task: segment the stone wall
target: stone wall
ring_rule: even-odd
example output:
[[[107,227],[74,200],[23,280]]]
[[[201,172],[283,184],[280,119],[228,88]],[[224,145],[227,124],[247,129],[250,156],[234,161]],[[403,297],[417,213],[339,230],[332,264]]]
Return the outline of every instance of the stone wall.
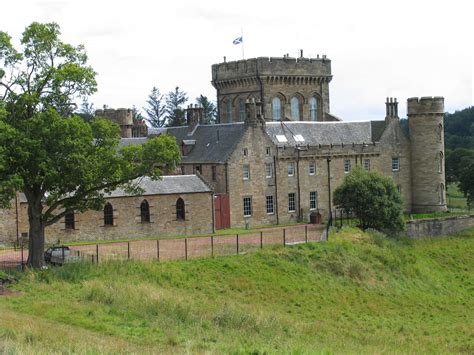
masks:
[[[468,216],[460,216],[440,218],[416,220],[410,221],[406,224],[407,228],[406,235],[412,238],[429,237],[433,237],[451,235],[459,232],[468,228],[474,228],[474,215],[470,215]]]
[[[103,211],[89,211],[75,214],[75,229],[65,229],[64,219],[46,228],[46,243],[77,241],[108,240],[127,239],[186,234],[213,233],[212,193],[189,193],[187,194],[153,195],[148,196],[120,197],[107,199],[113,206],[114,221],[113,226],[104,226]],[[27,204],[22,202],[20,216],[20,233],[27,233],[29,229],[27,219]],[[148,200],[150,212],[150,222],[142,223],[140,215],[140,204],[144,199]],[[185,203],[185,220],[177,220],[176,215],[176,200],[181,197]]]
[[[190,175],[197,174],[197,170],[200,169],[200,176],[213,188],[215,193],[227,193],[227,183],[226,164],[218,163],[206,163],[204,164],[181,164],[181,173],[185,175]],[[213,174],[213,169],[215,169],[215,180]]]

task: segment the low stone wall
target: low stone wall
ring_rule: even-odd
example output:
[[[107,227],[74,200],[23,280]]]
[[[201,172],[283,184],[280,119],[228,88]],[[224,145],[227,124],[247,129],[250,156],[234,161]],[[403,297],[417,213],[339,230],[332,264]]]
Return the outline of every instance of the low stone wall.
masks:
[[[465,216],[444,217],[440,218],[424,219],[408,221],[406,225],[406,232],[407,236],[412,238],[427,237],[434,237],[454,234],[468,228],[474,227],[474,215],[467,215]]]

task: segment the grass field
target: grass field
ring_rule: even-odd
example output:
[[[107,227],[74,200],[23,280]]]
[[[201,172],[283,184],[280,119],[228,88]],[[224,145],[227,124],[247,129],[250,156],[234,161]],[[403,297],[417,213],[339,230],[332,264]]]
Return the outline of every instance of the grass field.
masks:
[[[461,191],[459,191],[457,184],[451,183],[447,185],[446,197],[447,199],[448,208],[460,209],[464,209],[464,210],[468,208],[466,199]]]
[[[278,247],[247,255],[166,263],[116,262],[99,265],[79,264],[18,275],[19,283],[9,288],[11,293],[0,297],[0,353],[148,353],[153,352],[196,353],[361,353],[403,352],[430,353],[474,353],[474,229],[455,237],[413,241],[404,240],[392,241],[380,235],[363,233],[356,229],[344,228],[332,235],[328,243],[313,243],[286,248]]]

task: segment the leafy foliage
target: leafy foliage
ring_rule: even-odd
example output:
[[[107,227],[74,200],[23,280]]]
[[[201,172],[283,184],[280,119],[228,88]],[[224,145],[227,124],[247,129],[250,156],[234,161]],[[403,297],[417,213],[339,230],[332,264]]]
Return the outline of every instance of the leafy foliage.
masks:
[[[88,96],[83,96],[82,101],[80,108],[77,113],[78,116],[82,117],[85,121],[89,122],[93,118],[95,114],[95,110],[94,105],[93,103],[89,103]]]
[[[454,149],[459,148],[474,149],[474,106],[452,113],[446,113],[444,118],[445,136],[445,143],[446,149]]]
[[[157,128],[165,126],[166,120],[165,116],[166,114],[166,107],[164,103],[165,97],[160,93],[159,88],[153,87],[151,92],[148,97],[148,100],[146,101],[147,105],[144,109],[146,113],[147,117],[147,121],[151,124],[152,127],[157,127]]]
[[[203,108],[203,124],[212,124],[216,122],[217,118],[217,108],[214,102],[210,101],[206,96],[200,95],[200,97],[196,98],[196,103]]]
[[[360,221],[362,228],[372,228],[380,230],[400,231],[404,229],[402,198],[391,178],[385,177],[378,172],[370,171],[357,167],[350,174],[345,177],[344,181],[334,192],[334,202],[336,206],[343,209],[347,212],[351,212],[355,214]]]
[[[183,91],[177,86],[174,91],[169,92],[166,98],[166,114],[167,126],[180,126],[185,124],[184,110],[182,106],[188,101],[187,93]]]

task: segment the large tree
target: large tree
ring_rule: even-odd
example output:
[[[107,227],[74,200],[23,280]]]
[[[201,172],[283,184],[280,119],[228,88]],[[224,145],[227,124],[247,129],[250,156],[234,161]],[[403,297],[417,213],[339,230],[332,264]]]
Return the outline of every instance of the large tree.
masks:
[[[158,88],[153,87],[151,92],[148,97],[147,103],[147,107],[144,107],[147,116],[147,120],[151,125],[153,127],[159,128],[164,126],[166,122],[166,107],[164,102],[165,98],[160,92]]]
[[[212,124],[216,122],[217,116],[217,108],[214,102],[213,102],[206,97],[206,96],[201,95],[197,98],[196,99],[196,103],[203,108],[203,124]]]
[[[106,120],[94,118],[89,124],[77,116],[71,116],[76,96],[90,94],[96,90],[95,73],[86,63],[87,58],[82,46],[74,47],[59,40],[59,26],[53,23],[46,24],[34,23],[26,28],[21,39],[23,51],[19,52],[12,46],[10,37],[5,32],[0,32],[0,85],[5,90],[0,96],[0,202],[5,208],[18,191],[24,192],[28,203],[29,237],[29,249],[28,264],[34,267],[43,266],[44,232],[46,227],[56,222],[69,212],[101,208],[106,194],[117,187],[124,187],[131,191],[140,192],[135,179],[147,175],[156,179],[160,177],[164,166],[173,166],[179,159],[179,153],[174,139],[168,136],[152,139],[142,146],[119,147],[120,138],[119,127]]]
[[[348,212],[354,213],[360,221],[361,227],[365,229],[370,228],[393,231],[399,231],[404,229],[402,197],[397,190],[392,178],[384,176],[377,172],[371,171],[367,171],[357,166],[350,174],[346,176],[343,182],[334,192],[334,202],[336,206]]]
[[[166,98],[166,102],[167,126],[180,126],[185,124],[184,110],[182,106],[187,102],[188,98],[186,92],[182,91],[179,87],[176,87],[174,91],[169,92]]]

